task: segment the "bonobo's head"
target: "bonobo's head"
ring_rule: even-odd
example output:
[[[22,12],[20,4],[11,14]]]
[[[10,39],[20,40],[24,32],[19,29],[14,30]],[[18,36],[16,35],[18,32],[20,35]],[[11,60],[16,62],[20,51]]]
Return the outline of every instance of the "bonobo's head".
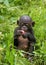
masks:
[[[19,20],[18,19],[17,23],[22,29],[28,30],[26,29],[29,28],[33,26],[34,26],[35,22],[33,22],[31,18],[29,16],[25,15],[21,16]]]
[[[28,16],[26,15],[21,16],[20,18],[17,22],[18,25],[25,25],[23,24],[27,25],[25,24],[29,25],[34,26],[35,22],[33,22],[31,18]]]

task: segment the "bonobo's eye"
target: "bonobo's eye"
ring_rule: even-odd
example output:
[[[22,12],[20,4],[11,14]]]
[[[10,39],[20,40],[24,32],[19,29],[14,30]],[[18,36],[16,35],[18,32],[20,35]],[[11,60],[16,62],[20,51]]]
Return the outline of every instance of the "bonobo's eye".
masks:
[[[24,24],[27,26],[28,26],[28,24]]]
[[[27,26],[30,24],[26,23],[21,24]]]
[[[22,23],[20,23],[20,27],[21,27],[25,24]]]
[[[29,27],[29,24],[27,23],[26,22],[25,26]]]
[[[21,26],[25,25],[23,24],[25,23],[21,23]]]

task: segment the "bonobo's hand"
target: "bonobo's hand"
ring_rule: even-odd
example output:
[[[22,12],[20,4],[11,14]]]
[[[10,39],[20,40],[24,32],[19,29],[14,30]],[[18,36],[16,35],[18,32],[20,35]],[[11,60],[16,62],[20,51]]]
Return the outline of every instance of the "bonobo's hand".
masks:
[[[25,31],[22,30],[18,30],[18,33],[25,34]]]
[[[26,32],[22,30],[17,30],[17,33],[22,35],[26,34]]]
[[[17,35],[18,36],[22,35],[21,32],[21,30],[17,30],[16,36]]]
[[[24,38],[28,38],[30,35],[30,33],[29,32],[25,32],[27,33],[23,35]]]
[[[27,38],[31,35],[30,34],[29,32],[26,32],[22,30],[17,30],[17,34],[21,36],[22,34],[23,38]]]

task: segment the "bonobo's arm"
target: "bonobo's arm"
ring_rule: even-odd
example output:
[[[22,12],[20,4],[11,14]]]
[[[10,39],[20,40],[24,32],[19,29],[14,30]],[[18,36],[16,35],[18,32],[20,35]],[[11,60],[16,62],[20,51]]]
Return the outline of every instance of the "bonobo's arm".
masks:
[[[16,46],[17,48],[18,44],[18,39],[19,33],[17,33],[17,30],[19,30],[19,27],[17,27],[14,32],[14,46]]]
[[[36,38],[35,40],[34,34],[29,33],[28,36],[29,41],[36,43]]]
[[[28,38],[30,42],[29,43],[29,52],[31,52],[31,54],[34,50],[34,46],[36,42],[36,40],[34,36],[34,34],[29,33]]]

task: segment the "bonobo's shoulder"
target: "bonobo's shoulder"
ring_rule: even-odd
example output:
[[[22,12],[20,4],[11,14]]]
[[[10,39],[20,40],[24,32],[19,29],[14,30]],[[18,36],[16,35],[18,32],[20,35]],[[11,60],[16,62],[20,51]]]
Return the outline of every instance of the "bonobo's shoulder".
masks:
[[[16,27],[14,31],[14,33],[21,28],[17,27]]]
[[[16,27],[15,30],[17,30],[21,27]]]

